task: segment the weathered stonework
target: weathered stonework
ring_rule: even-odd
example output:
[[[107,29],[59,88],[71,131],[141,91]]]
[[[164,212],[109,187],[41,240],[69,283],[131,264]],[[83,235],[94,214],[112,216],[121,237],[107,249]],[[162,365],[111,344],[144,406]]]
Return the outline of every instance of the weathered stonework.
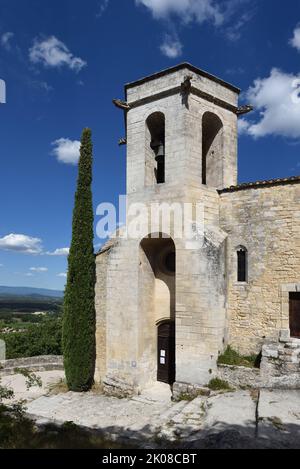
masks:
[[[218,365],[217,377],[222,380],[228,383],[231,387],[236,388],[252,388],[254,389],[262,387],[263,383],[263,380],[259,369],[240,366],[226,365]]]
[[[292,389],[300,389],[300,339],[287,340],[283,343],[274,342],[263,345],[262,350],[262,357],[260,369],[226,365],[218,365],[218,370],[217,374],[219,378],[227,382],[234,387],[243,388],[247,387],[251,388]]]
[[[194,399],[200,396],[209,396],[210,394],[210,390],[206,387],[201,386],[196,384],[184,383],[176,381],[173,386],[172,389],[172,399],[175,401]]]
[[[62,356],[54,356],[45,356],[29,357],[13,359],[4,360],[0,361],[0,377],[15,374],[16,368],[23,369],[27,370],[31,372],[38,372],[60,370],[64,369]]]
[[[147,217],[140,220],[141,232],[138,237],[118,237],[103,248],[97,256],[96,310],[97,314],[97,357],[95,380],[102,383],[107,393],[126,395],[136,393],[157,379],[158,358],[157,327],[165,321],[175,321],[176,380],[173,390],[182,389],[182,384],[192,390],[207,384],[217,373],[217,359],[228,343],[243,354],[258,353],[265,342],[274,341],[289,337],[289,293],[300,289],[300,178],[238,187],[237,182],[237,137],[238,89],[187,64],[184,64],[126,86],[127,172],[127,228],[137,215],[129,209],[135,202],[146,205],[147,216],[151,214],[151,204],[201,203],[204,208],[204,242],[198,245],[185,237],[176,237],[174,223],[166,230],[161,221],[154,232],[163,234],[168,238],[148,241],[151,234]],[[149,117],[157,115],[164,124],[165,183],[158,184],[155,180],[156,160],[151,143],[154,138],[148,123]],[[237,248],[244,246],[248,254],[247,282],[237,282]],[[171,275],[161,267],[161,259],[172,245],[176,255],[176,270]],[[182,95],[182,85],[191,76],[191,86],[187,95]],[[193,227],[196,221],[193,214],[189,222]]]
[[[220,222],[223,229],[228,233],[226,262],[228,267],[227,275],[228,283],[227,316],[228,342],[242,354],[258,353],[265,341],[278,341],[281,330],[289,330],[289,292],[295,292],[300,283],[300,183],[291,183],[287,185],[280,185],[221,194],[220,201]],[[248,282],[244,284],[238,284],[236,274],[236,249],[240,244],[248,249]]]
[[[300,389],[300,339],[291,339],[286,341],[283,343],[276,343],[264,345],[262,349],[262,353],[261,374],[264,380],[264,387],[287,389]]]

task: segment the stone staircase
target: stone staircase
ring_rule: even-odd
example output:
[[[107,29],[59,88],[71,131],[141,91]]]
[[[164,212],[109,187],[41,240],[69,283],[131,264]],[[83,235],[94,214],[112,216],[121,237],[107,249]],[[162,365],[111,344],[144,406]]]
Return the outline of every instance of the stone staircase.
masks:
[[[171,408],[167,410],[160,416],[159,423],[157,427],[157,434],[158,438],[174,441],[188,437],[201,431],[202,426],[207,407],[207,397],[199,397],[191,401],[181,401],[174,404]]]

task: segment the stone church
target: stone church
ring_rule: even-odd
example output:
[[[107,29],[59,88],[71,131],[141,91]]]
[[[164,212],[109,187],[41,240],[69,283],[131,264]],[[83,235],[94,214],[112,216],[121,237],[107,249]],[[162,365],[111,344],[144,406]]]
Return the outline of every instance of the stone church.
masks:
[[[205,385],[216,375],[218,355],[229,345],[243,355],[258,354],[266,342],[278,343],[291,337],[300,342],[300,177],[237,184],[237,123],[239,115],[250,111],[251,107],[237,105],[240,89],[187,63],[185,63],[125,85],[125,101],[114,101],[124,112],[126,123],[126,138],[121,141],[127,144],[127,205],[142,203],[150,209],[152,203],[201,203],[204,208],[204,241],[197,250],[185,237],[175,238],[172,225],[168,234],[161,229],[153,237],[146,223],[139,239],[120,236],[110,240],[97,255],[97,283],[96,288],[97,342],[96,379],[113,392],[136,393],[155,381],[177,384]],[[132,216],[128,209],[127,225]]]

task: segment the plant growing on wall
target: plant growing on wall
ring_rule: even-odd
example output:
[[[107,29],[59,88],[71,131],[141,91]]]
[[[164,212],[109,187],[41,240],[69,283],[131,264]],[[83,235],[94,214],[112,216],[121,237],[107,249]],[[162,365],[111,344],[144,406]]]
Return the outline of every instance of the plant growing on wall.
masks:
[[[64,299],[63,330],[63,350],[66,379],[68,387],[71,391],[80,392],[89,390],[93,383],[93,379],[95,363],[95,259],[93,243],[93,217],[92,194],[91,186],[92,182],[92,150],[91,129],[84,129],[82,134],[75,205],[73,213],[72,238],[68,262],[68,273]]]

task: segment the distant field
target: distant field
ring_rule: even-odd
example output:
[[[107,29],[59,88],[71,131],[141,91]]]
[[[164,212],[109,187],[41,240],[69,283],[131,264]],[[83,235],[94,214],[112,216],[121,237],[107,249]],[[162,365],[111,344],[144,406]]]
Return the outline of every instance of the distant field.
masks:
[[[18,296],[7,296],[9,295],[1,296],[0,294],[0,319],[3,314],[22,313],[49,312],[55,313],[60,311],[62,304],[62,298],[43,297],[25,296],[24,297]]]
[[[14,358],[27,357],[52,354],[57,355],[61,355],[61,320],[63,299],[59,298],[36,295],[23,296],[15,295],[0,294],[0,340],[4,341],[6,345],[6,358]]]

